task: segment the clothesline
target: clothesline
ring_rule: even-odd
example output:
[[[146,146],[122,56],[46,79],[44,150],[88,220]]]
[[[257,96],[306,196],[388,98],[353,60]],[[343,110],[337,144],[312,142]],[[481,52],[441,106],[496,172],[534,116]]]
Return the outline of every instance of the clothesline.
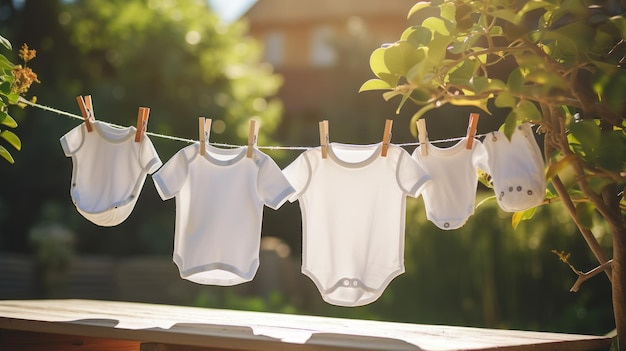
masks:
[[[18,102],[43,110],[71,118],[82,120],[84,119],[82,116],[47,106],[32,102],[20,97]],[[146,131],[145,134],[154,137],[171,140],[189,143],[195,143],[197,140],[162,134]],[[308,150],[314,148],[314,146],[257,146],[258,149],[275,150]],[[461,140],[465,137],[456,137],[445,139],[429,140],[430,144],[452,142]],[[242,146],[233,144],[209,142],[214,146],[234,148]],[[421,144],[418,142],[411,142],[407,143],[394,144],[401,147],[410,146],[417,146]],[[107,122],[103,122],[113,127],[120,128],[126,128],[126,127]],[[485,136],[487,134],[478,134],[474,136],[478,138]]]

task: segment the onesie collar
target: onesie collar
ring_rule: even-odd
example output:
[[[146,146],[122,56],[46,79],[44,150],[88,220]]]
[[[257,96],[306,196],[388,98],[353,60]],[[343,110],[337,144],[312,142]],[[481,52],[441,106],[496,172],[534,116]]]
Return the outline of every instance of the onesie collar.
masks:
[[[206,145],[207,149],[205,150],[207,151],[203,157],[207,160],[213,164],[220,166],[227,166],[234,165],[246,156],[246,147],[240,147],[229,149],[220,148],[209,145]],[[198,150],[200,145],[197,145]]]
[[[120,128],[114,127],[102,122],[95,120],[97,121],[92,122],[95,130],[103,139],[110,143],[121,143],[125,142],[130,138],[136,133],[136,128],[131,126],[132,127]]]
[[[329,144],[328,152],[329,158],[339,165],[344,167],[351,168],[361,168],[366,166],[374,162],[380,156],[382,143],[373,144],[365,145],[345,144],[334,142]],[[335,149],[340,150],[348,150],[364,152],[368,152],[371,154],[361,161],[353,162],[343,160],[335,153]]]

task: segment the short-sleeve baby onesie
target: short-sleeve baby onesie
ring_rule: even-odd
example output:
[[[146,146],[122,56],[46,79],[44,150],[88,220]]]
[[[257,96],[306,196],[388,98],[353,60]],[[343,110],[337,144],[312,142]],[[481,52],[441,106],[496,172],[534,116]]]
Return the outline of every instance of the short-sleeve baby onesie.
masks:
[[[264,204],[276,210],[287,200],[293,189],[276,164],[269,156],[255,149],[251,158],[246,157],[247,147],[223,149],[207,145],[205,155],[200,155],[198,142],[180,150],[152,177],[162,200],[176,198],[176,213],[173,260],[176,264],[182,278],[196,283],[227,286],[238,284],[252,280],[258,268],[263,208]]]
[[[445,230],[452,230],[462,227],[470,216],[474,213],[474,209],[478,176],[478,167],[489,174],[489,169],[486,150],[479,140],[473,140],[472,149],[467,149],[467,137],[450,148],[439,148],[427,143],[427,154],[423,156],[421,152],[422,144],[415,149],[412,156],[433,179],[422,192],[427,218],[438,227]]]
[[[485,147],[489,156],[489,162],[494,189],[498,203],[501,209],[507,212],[513,212],[522,211],[539,205],[544,201],[546,191],[545,164],[529,123],[523,123],[516,128],[510,140],[500,131],[493,132],[487,135],[484,142]]]
[[[406,195],[416,196],[429,178],[404,149],[390,144],[386,158],[381,156],[381,144],[369,145],[354,145],[331,143],[328,149],[328,158],[322,159],[320,147],[305,151],[282,171],[296,190],[290,201],[298,200],[302,214],[303,244],[302,272],[314,282],[326,303],[342,306],[358,306],[370,303],[379,298],[392,279],[404,272],[404,243],[406,208]]]
[[[70,193],[73,201],[79,213],[92,222],[101,226],[116,226],[128,218],[134,208],[145,181],[147,174],[153,174],[162,164],[150,139],[145,135],[139,143],[134,141],[136,131],[136,127],[120,128],[114,127],[99,121],[92,121],[93,131],[88,133],[84,123],[76,127],[61,137],[60,142],[66,156],[72,158],[73,167]]]

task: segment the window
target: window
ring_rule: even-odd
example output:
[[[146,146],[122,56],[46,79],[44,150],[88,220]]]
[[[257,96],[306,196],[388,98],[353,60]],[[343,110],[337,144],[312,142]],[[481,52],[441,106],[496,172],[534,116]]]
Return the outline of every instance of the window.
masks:
[[[284,37],[282,33],[277,31],[273,31],[268,33],[265,39],[265,60],[270,63],[274,66],[279,66],[283,64],[284,56]]]
[[[334,35],[333,29],[328,26],[322,26],[314,29],[311,34],[310,49],[310,61],[313,66],[322,67],[326,67],[335,65],[337,58],[337,54],[333,43]]]

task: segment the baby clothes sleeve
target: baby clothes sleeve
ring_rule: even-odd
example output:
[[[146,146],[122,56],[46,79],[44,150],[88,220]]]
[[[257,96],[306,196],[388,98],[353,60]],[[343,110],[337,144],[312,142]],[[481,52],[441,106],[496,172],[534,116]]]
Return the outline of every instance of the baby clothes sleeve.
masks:
[[[152,174],[158,170],[162,166],[162,162],[153,144],[147,135],[144,135],[140,142],[140,146],[138,158],[141,166],[147,174]]]
[[[185,152],[189,150],[186,149],[181,149],[168,160],[153,176],[153,180],[158,193],[163,200],[167,200],[174,197],[179,192],[185,181],[188,173],[187,160]]]
[[[83,123],[71,130],[61,137],[60,141],[61,145],[66,157],[70,157],[82,146],[84,136],[86,132],[86,128]]]
[[[492,179],[498,204],[503,211],[510,212],[522,211],[540,205],[544,200],[546,189],[546,181],[544,173],[545,164],[529,123],[522,123],[513,133],[510,141],[501,131],[493,132],[486,136],[484,144],[488,153]]]
[[[307,187],[310,177],[310,164],[307,156],[314,153],[320,153],[320,150],[313,149],[308,152],[302,153],[292,162],[285,168],[283,169],[283,173],[286,177],[295,191],[289,198],[289,202],[295,202]]]
[[[291,185],[278,166],[270,157],[263,157],[259,159],[258,191],[260,197],[267,206],[275,210],[281,207],[284,203],[294,191]]]
[[[397,182],[407,195],[414,197],[419,197],[431,178],[428,174],[411,156],[408,152],[399,152],[397,174]]]

